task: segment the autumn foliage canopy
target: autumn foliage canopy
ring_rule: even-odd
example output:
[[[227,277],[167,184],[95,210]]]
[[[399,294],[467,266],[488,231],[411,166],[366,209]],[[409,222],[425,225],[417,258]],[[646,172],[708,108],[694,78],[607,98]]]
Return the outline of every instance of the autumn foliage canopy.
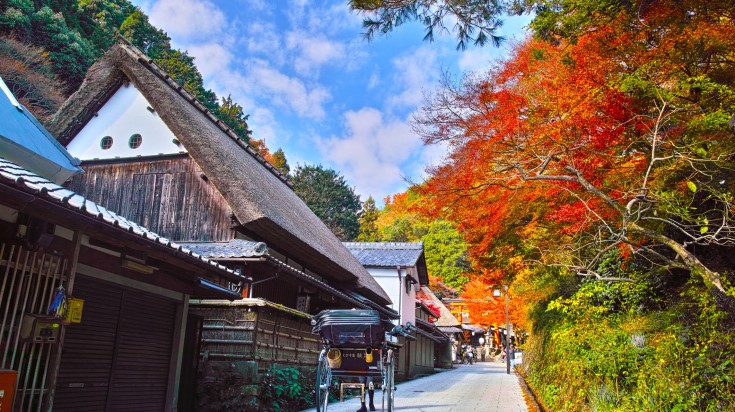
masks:
[[[414,120],[414,128],[430,144],[443,144],[449,149],[445,163],[431,170],[431,178],[418,190],[425,199],[423,213],[455,222],[467,241],[477,275],[466,285],[463,296],[470,302],[473,319],[481,323],[497,323],[500,311],[491,291],[501,285],[510,285],[511,302],[522,325],[528,304],[556,292],[549,279],[567,276],[617,282],[632,282],[628,268],[645,271],[664,280],[685,273],[716,295],[731,300],[735,295],[728,269],[733,264],[717,252],[735,245],[732,209],[735,184],[732,174],[735,137],[732,126],[735,110],[735,46],[733,9],[724,2],[658,1],[650,2],[578,2],[578,8],[561,1],[563,13],[543,8],[532,25],[538,34],[515,45],[510,57],[487,70],[457,79],[447,76]]]

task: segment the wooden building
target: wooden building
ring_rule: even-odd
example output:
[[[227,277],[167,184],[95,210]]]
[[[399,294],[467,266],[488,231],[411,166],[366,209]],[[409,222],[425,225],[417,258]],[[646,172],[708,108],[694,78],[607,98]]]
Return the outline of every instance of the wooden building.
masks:
[[[435,364],[435,346],[449,343],[449,337],[435,327],[428,319],[438,315],[416,298],[423,284],[428,286],[429,280],[422,242],[344,242],[345,245],[383,288],[390,297],[393,303],[392,307],[401,315],[398,321],[401,325],[408,326],[415,336],[416,340],[400,339],[404,346],[401,350],[399,363],[397,367],[398,378],[405,379],[432,372]]]
[[[2,409],[10,411],[11,389],[15,389],[13,411],[88,411],[121,410],[151,411],[176,410],[183,353],[190,340],[186,327],[189,298],[237,299],[240,295],[229,290],[231,285],[239,285],[244,278],[232,270],[201,257],[187,249],[50,180],[61,180],[76,172],[73,159],[7,91],[0,93],[0,218],[0,351],[2,375],[15,377],[15,385],[3,389]],[[24,155],[12,162],[7,157],[23,151]],[[68,310],[64,310],[61,296],[66,298]],[[14,142],[9,150],[7,140]]]
[[[396,313],[385,306],[391,303],[388,296],[368,272],[294,192],[288,179],[266,161],[145,55],[128,43],[114,46],[90,68],[82,85],[49,121],[47,126],[75,157],[80,158],[86,173],[73,179],[69,187],[169,238],[186,243],[189,248],[246,276],[252,280],[240,290],[241,296],[258,299],[245,301],[242,305],[253,305],[250,309],[260,311],[258,302],[266,302],[268,308],[283,308],[279,315],[290,321],[294,310],[307,315],[326,308],[367,308],[379,310],[386,316],[396,318]],[[211,328],[219,324],[217,319],[208,317],[214,306],[226,311],[243,310],[224,302],[195,302],[189,308],[191,319],[200,321],[193,326],[203,338],[198,353],[209,362],[257,362],[260,370],[285,359],[302,364],[316,364],[317,353],[296,358],[264,357],[240,344],[240,352],[219,352]],[[302,316],[301,338],[312,339],[311,332],[304,332],[309,319]],[[191,380],[198,366],[193,364],[184,380]]]
[[[428,306],[433,311],[438,311],[438,316],[434,315],[433,319],[429,319],[431,325],[437,329],[446,338],[435,345],[435,367],[446,369],[452,368],[453,363],[456,358],[455,351],[455,343],[461,340],[462,331],[460,322],[453,316],[449,310],[428,286],[422,285],[417,294],[417,299],[424,306]],[[432,334],[438,334],[432,330]]]

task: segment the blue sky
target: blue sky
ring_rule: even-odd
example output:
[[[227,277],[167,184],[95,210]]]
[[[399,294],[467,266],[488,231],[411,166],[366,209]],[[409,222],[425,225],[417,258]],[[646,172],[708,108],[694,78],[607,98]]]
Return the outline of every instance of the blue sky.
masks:
[[[417,24],[402,26],[390,34],[367,42],[362,36],[362,16],[350,11],[346,0],[322,1],[296,0],[132,0],[150,17],[151,23],[167,32],[176,48],[189,50],[205,80],[205,85],[221,97],[230,94],[250,115],[249,124],[256,138],[263,139],[272,151],[282,148],[292,169],[298,164],[321,164],[342,174],[364,201],[371,194],[381,206],[383,197],[404,191],[409,184],[405,180],[420,181],[427,166],[441,163],[444,148],[423,146],[421,139],[411,132],[410,118],[423,102],[424,94],[433,91],[443,69],[455,74],[480,70],[509,51],[507,45],[497,49],[490,46],[457,51],[455,38],[450,34],[438,36],[433,43],[423,41],[423,28]],[[520,39],[529,20],[528,16],[507,19],[499,33],[510,39]]]

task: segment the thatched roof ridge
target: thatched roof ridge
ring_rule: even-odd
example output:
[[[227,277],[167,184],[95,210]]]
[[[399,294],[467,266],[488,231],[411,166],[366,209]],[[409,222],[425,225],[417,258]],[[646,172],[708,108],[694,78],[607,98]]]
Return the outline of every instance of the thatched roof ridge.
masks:
[[[261,157],[194,98],[142,53],[129,44],[119,44],[114,46],[90,68],[80,89],[71,96],[47,124],[47,128],[65,144],[77,133],[123,82],[130,81],[141,92],[229,204],[237,221],[245,232],[253,235],[273,249],[288,255],[320,274],[336,282],[338,286],[355,290],[381,304],[388,304],[391,300],[373,278],[321,221],[293,191],[278,171]]]

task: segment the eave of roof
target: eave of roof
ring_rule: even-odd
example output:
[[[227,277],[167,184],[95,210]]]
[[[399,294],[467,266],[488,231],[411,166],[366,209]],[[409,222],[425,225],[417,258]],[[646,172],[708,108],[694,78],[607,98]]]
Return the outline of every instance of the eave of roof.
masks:
[[[108,230],[121,236],[127,235],[132,236],[156,249],[203,269],[237,282],[243,279],[240,275],[229,269],[157,234],[69,190],[31,172],[6,159],[0,157],[0,184],[10,188],[16,189],[28,194],[34,198],[66,211],[76,217],[100,224]]]
[[[233,259],[257,257],[263,256],[268,254],[268,249],[266,244],[262,242],[258,242],[241,239],[234,239],[226,242],[179,242],[183,245],[212,260]]]
[[[455,326],[437,326],[437,328],[441,331],[446,334],[451,333],[462,333],[462,329]]]
[[[448,336],[442,332],[432,324],[416,318],[416,326],[411,329],[433,341],[437,343],[446,343],[450,340]]]
[[[82,169],[78,167],[80,162],[69,154],[59,143],[37,120],[27,109],[16,100],[0,77],[0,130],[0,155],[12,161],[23,163],[26,168],[57,183],[62,183],[75,174],[81,173]]]
[[[267,263],[308,283],[359,308],[379,310],[385,315],[392,319],[398,319],[398,313],[366,298],[333,286],[287,264],[268,254],[268,246],[261,242],[256,242],[238,239],[227,242],[192,242],[182,243],[189,248],[215,261],[234,260],[248,261],[253,258],[264,259]]]
[[[192,306],[203,307],[268,307],[294,316],[309,319],[313,317],[306,313],[263,299],[257,298],[246,298],[233,301],[217,299],[193,299],[188,303]]]

